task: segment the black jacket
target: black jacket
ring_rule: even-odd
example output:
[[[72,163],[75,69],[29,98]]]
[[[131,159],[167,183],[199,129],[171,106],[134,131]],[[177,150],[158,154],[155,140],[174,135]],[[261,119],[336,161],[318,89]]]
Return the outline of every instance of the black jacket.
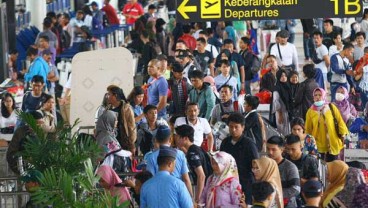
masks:
[[[252,138],[252,142],[253,140],[256,144],[258,151],[261,152],[262,150],[263,145],[262,130],[262,126],[260,122],[258,113],[256,111],[251,113],[245,118],[245,126],[244,133],[247,137]]]
[[[243,135],[238,142],[234,146],[232,143],[232,137],[230,136],[224,139],[220,147],[220,151],[224,151],[228,153],[233,156],[236,161],[239,173],[240,183],[244,192],[251,187],[252,182],[254,181],[254,177],[252,171],[252,161],[259,158],[258,150],[255,143],[249,138]]]

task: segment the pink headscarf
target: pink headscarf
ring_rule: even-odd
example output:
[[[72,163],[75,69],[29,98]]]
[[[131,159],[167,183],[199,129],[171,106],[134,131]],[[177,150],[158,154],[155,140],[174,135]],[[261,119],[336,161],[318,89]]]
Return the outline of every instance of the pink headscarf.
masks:
[[[213,77],[211,76],[208,76],[204,77],[203,81],[210,84],[210,88],[211,87],[213,92],[216,93],[218,93],[217,90],[215,83],[215,81]]]
[[[101,179],[102,179],[109,184],[109,188],[107,189],[111,194],[113,197],[116,196],[118,197],[120,204],[126,201],[131,199],[130,195],[126,187],[116,187],[115,185],[122,183],[122,181],[118,175],[116,173],[110,166],[106,165],[102,165],[98,168],[97,173],[97,175],[101,177]]]
[[[320,106],[321,107],[315,106],[314,103],[311,107],[312,109],[316,111],[321,111],[319,110],[323,109],[324,106],[329,104],[326,99],[326,93],[324,89],[322,88],[316,88],[313,92],[313,96],[315,96],[316,91],[320,91],[322,95],[322,100],[325,102],[324,105]]]
[[[357,113],[354,107],[352,106],[351,108],[351,105],[348,99],[349,97],[349,95],[347,89],[344,87],[342,86],[337,89],[339,89],[340,88],[344,90],[344,96],[345,96],[344,100],[340,101],[335,100],[334,103],[337,107],[338,108],[345,123],[348,122],[348,121],[352,116],[355,117],[357,116]]]

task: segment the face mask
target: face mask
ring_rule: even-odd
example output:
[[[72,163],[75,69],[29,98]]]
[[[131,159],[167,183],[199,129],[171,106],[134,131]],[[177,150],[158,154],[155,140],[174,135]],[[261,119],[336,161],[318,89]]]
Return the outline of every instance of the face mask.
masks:
[[[322,100],[320,101],[314,102],[314,105],[318,107],[321,107],[324,103],[324,101]]]
[[[345,97],[344,94],[340,93],[336,93],[335,98],[337,101],[341,101],[344,100]]]

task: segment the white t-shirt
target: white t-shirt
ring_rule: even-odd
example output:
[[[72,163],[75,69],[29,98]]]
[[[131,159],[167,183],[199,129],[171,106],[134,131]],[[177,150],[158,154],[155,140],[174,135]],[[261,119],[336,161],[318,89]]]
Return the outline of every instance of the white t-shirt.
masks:
[[[326,55],[328,55],[328,50],[326,46],[322,44],[322,45],[317,48],[316,47],[316,51],[318,59],[324,60],[323,59],[323,57]],[[317,68],[321,69],[322,73],[326,73],[328,72],[325,61],[323,61],[318,64],[316,64],[315,68]]]
[[[341,52],[344,46],[343,44],[342,47],[340,50],[338,50],[336,45],[332,45],[331,47],[330,45],[329,52],[329,56],[331,57],[335,54]]]
[[[214,59],[217,58],[218,54],[219,56],[219,53],[216,47],[212,45],[207,43],[206,48],[205,46],[205,50],[210,51],[208,52],[212,52],[212,56],[213,56]],[[211,50],[212,48],[212,51]]]
[[[198,146],[202,146],[201,145],[203,141],[204,134],[207,135],[211,133],[211,128],[207,120],[208,119],[198,117],[197,120],[197,122],[194,126],[188,119],[188,125],[192,126],[194,129],[194,141],[193,143]],[[179,117],[178,119],[177,117],[174,127],[175,127],[187,124],[186,119],[186,117]]]
[[[298,56],[297,51],[295,45],[291,43],[286,43],[288,44],[284,45],[279,44],[280,49],[280,54],[277,45],[278,44],[274,44],[271,49],[270,52],[270,54],[276,56],[278,59],[279,66],[280,65],[288,66],[294,64],[297,69],[298,67]],[[280,55],[281,52],[282,59],[281,61]]]

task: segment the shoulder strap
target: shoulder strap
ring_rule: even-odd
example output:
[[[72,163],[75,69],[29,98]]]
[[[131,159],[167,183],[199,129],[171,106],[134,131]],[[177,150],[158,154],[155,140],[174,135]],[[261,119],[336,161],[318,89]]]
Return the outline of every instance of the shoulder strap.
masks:
[[[332,114],[334,121],[336,120],[335,115],[335,113],[332,106],[334,105],[331,103],[329,103],[329,107],[332,113]]]
[[[282,62],[282,57],[279,44],[278,42],[277,45],[279,56]]]
[[[185,117],[186,124],[189,125],[189,123],[187,117]]]

